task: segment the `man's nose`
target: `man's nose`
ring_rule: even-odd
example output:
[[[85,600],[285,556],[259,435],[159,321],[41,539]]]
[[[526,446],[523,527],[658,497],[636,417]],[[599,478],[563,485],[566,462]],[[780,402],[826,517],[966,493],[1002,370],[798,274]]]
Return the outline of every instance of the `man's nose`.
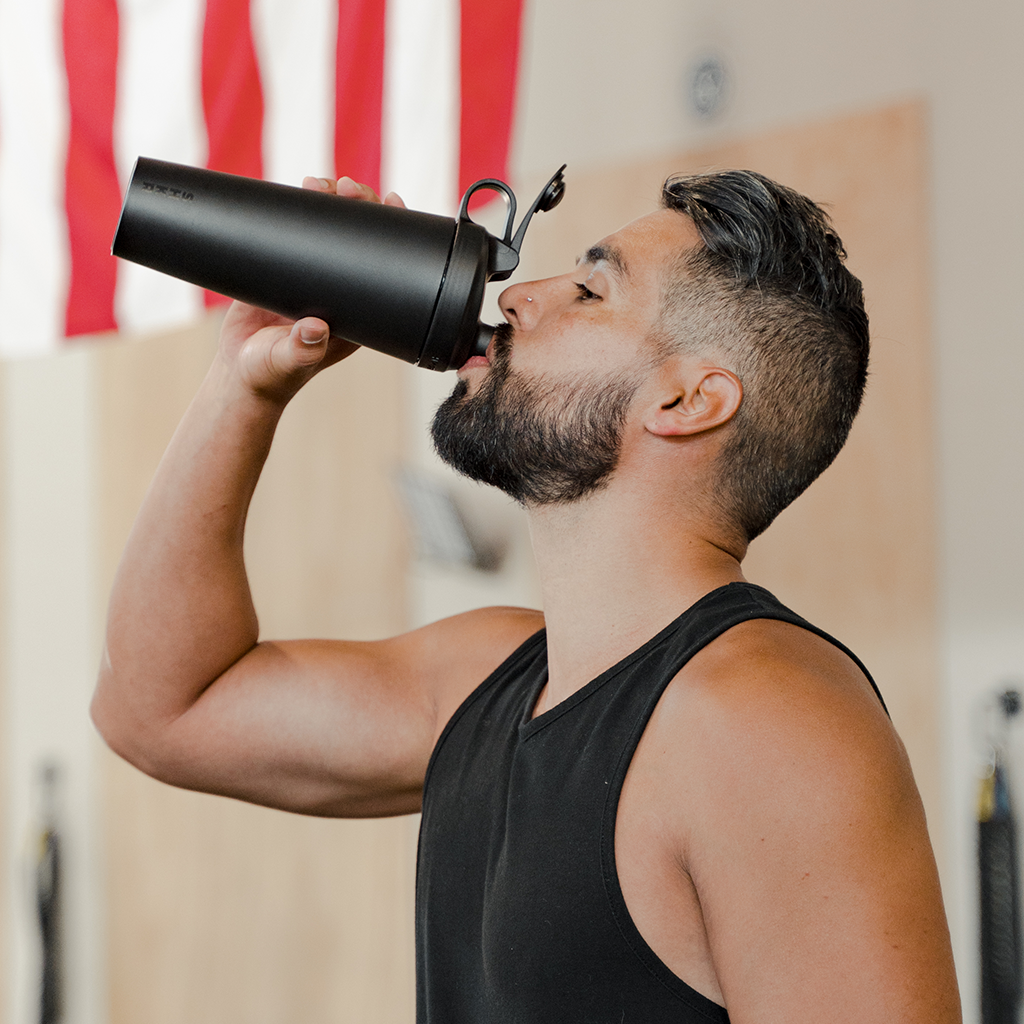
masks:
[[[541,281],[515,283],[501,293],[498,300],[500,309],[507,320],[517,328],[528,329],[534,325],[541,312],[547,282]]]

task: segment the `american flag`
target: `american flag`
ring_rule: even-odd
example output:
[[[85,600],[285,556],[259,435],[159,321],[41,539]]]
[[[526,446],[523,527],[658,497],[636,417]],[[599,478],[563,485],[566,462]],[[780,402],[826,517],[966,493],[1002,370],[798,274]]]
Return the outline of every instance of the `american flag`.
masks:
[[[136,156],[143,155],[299,185],[304,174],[354,177],[378,188],[399,190],[411,206],[450,214],[464,187],[480,177],[506,177],[517,77],[522,0],[0,0],[0,355],[33,355],[58,350],[66,340],[108,331],[147,332],[187,323],[217,299],[180,282],[116,260],[108,254],[124,190]]]

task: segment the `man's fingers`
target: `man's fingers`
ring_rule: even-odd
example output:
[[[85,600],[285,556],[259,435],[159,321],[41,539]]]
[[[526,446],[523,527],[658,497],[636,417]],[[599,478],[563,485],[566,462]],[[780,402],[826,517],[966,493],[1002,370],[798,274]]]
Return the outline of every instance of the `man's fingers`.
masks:
[[[302,187],[309,190],[320,191],[330,193],[336,192],[336,183],[332,179],[310,176],[303,178]]]
[[[380,203],[380,198],[370,186],[356,182],[349,177],[344,176],[338,179],[336,187],[337,194],[345,197]]]
[[[302,187],[311,190],[320,191],[360,200],[380,203],[382,200],[370,186],[359,183],[346,176],[336,180],[311,176],[307,176],[303,181]],[[406,208],[406,204],[396,192],[389,192],[383,200],[384,205]]]
[[[303,344],[310,346],[323,344],[328,340],[329,332],[326,324],[318,319],[306,318],[296,323],[299,338]]]
[[[289,354],[298,366],[307,367],[317,365],[325,355],[330,334],[327,324],[318,318],[308,317],[296,322],[292,327],[288,340]]]
[[[305,318],[291,325],[272,325],[258,331],[248,338],[241,352],[243,373],[255,390],[268,393],[287,392],[289,397],[309,378],[311,370],[318,366],[326,354],[329,335],[326,323],[316,318]]]

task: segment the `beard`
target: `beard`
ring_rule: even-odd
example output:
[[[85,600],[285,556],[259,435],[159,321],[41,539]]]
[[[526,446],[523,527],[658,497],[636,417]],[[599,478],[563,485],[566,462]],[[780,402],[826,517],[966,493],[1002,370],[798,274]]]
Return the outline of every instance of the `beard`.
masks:
[[[576,502],[604,486],[618,463],[627,410],[641,383],[640,373],[599,378],[583,376],[563,381],[538,381],[511,370],[510,353],[513,330],[510,324],[501,324],[494,335],[492,367],[474,395],[468,395],[468,383],[463,379],[436,412],[430,431],[439,458],[467,477],[496,487],[523,505],[549,505]]]

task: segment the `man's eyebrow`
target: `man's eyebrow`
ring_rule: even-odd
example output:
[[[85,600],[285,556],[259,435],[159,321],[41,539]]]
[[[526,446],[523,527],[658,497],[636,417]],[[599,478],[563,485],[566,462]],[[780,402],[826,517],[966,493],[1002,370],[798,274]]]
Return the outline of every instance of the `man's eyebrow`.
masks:
[[[607,262],[620,277],[628,277],[628,268],[620,250],[606,245],[597,244],[593,246],[582,256],[577,259],[577,264],[595,264],[602,261]]]

